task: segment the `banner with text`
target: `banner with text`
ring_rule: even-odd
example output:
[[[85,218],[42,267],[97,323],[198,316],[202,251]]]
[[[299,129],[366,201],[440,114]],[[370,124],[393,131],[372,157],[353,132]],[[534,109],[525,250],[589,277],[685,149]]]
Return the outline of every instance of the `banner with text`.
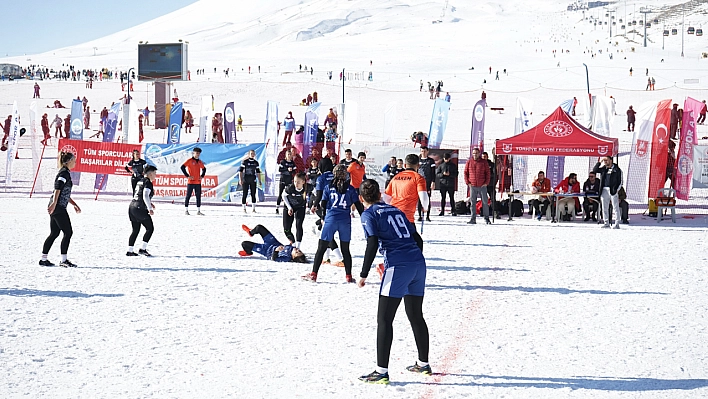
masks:
[[[689,97],[687,97],[684,104],[683,113],[683,117],[681,125],[681,136],[675,167],[674,187],[676,191],[676,198],[684,200],[688,200],[692,182],[694,149],[692,148],[697,144],[696,129],[696,121],[704,105],[702,102]]]
[[[72,152],[77,158],[76,166],[71,172],[83,172],[101,174],[124,175],[130,175],[124,168],[125,164],[130,161],[134,149],[140,151],[142,145],[134,144],[130,144],[99,142],[78,140],[60,139],[58,148],[60,152]]]
[[[224,111],[224,143],[237,143],[236,133],[235,116],[234,102],[230,102],[226,104]]]
[[[693,188],[708,188],[708,146],[693,146],[694,153],[693,162]]]
[[[473,110],[472,127],[470,145],[470,155],[474,148],[478,148],[480,152],[484,152],[484,131],[485,123],[486,101],[485,99],[480,99],[475,105]]]
[[[71,119],[70,134],[69,138],[73,140],[83,140],[83,131],[84,127],[83,118],[83,104],[81,100],[76,99],[72,101],[71,112]],[[70,174],[74,185],[80,185],[80,176],[81,178],[80,171],[72,170]]]
[[[154,184],[156,199],[183,200],[186,194],[187,179],[181,171],[181,166],[191,157],[193,149],[198,145],[202,150],[200,158],[204,163],[206,168],[206,174],[202,182],[202,195],[203,201],[240,203],[242,192],[239,176],[239,169],[243,160],[247,158],[249,150],[254,150],[256,154],[256,160],[262,165],[266,163],[265,144],[219,144],[191,143],[187,144],[145,144],[145,158],[148,163],[158,168],[157,178]],[[262,198],[262,176],[259,180],[258,195]]]

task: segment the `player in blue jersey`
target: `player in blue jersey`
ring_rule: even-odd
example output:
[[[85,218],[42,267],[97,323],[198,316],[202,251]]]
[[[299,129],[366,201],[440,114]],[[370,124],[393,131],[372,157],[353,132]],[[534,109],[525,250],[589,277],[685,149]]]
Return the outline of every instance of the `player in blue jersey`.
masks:
[[[303,252],[291,245],[282,245],[263,225],[258,225],[252,229],[248,228],[246,225],[242,225],[242,229],[250,236],[261,235],[264,244],[260,244],[249,241],[243,241],[242,246],[243,250],[239,251],[239,255],[244,257],[253,255],[254,252],[258,253],[271,260],[278,262],[308,263]]]
[[[389,384],[388,366],[393,337],[393,320],[402,298],[404,302],[406,313],[412,328],[418,352],[418,361],[412,366],[407,367],[408,371],[429,375],[433,374],[428,363],[429,341],[429,333],[422,311],[426,274],[426,264],[422,252],[423,242],[413,225],[399,209],[381,201],[381,193],[378,183],[373,180],[366,180],[360,187],[359,193],[366,209],[360,218],[367,242],[366,252],[358,286],[363,287],[375,257],[377,248],[384,258],[384,270],[380,287],[377,322],[377,369],[371,373],[360,377],[363,382],[379,384]]]
[[[313,205],[310,211],[320,217],[316,222],[317,227],[321,230],[323,216],[321,204],[321,200],[323,196],[323,191],[326,186],[330,184],[334,176],[332,172],[334,166],[332,160],[329,158],[324,158],[319,161],[318,166],[320,174],[316,181],[314,193],[312,194],[313,198]],[[323,257],[325,264],[332,264],[339,267],[343,267],[344,264],[341,260],[343,257],[339,248],[334,238],[330,243],[329,247]],[[330,262],[330,256],[332,252],[336,258],[340,260],[333,263]],[[317,232],[313,228],[313,233]]]
[[[350,207],[355,203],[359,202],[359,196],[355,189],[351,186],[346,169],[343,165],[337,165],[333,171],[333,180],[322,190],[321,205],[323,224],[318,247],[314,260],[312,272],[302,277],[305,280],[315,282],[325,253],[334,237],[335,233],[339,234],[341,249],[347,282],[354,283],[355,281],[351,275],[352,261],[349,246],[351,239],[351,222]]]

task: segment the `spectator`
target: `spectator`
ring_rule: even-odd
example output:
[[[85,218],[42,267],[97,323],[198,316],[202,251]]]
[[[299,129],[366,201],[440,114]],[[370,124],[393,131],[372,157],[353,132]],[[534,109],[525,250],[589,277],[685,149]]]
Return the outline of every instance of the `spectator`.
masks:
[[[418,172],[426,181],[426,190],[430,198],[431,191],[435,189],[435,171],[436,165],[434,160],[428,156],[429,150],[427,146],[421,146],[419,159]],[[419,200],[418,207],[418,211],[419,217],[418,221],[422,221],[424,208]],[[426,221],[430,221],[429,215],[431,203],[429,200],[426,213]]]
[[[291,142],[289,141],[285,143],[285,148],[281,150],[276,159],[277,163],[280,164],[280,162],[286,158],[286,153],[290,151],[293,147]]]
[[[329,158],[332,162],[333,165],[338,163],[338,157],[334,150],[328,147],[326,147],[325,150],[325,158]]]
[[[291,151],[292,153],[293,161],[295,164],[297,168],[297,172],[303,172],[306,170],[305,166],[304,161],[297,148],[298,147],[292,147]]]
[[[64,118],[64,137],[66,138],[70,138],[71,119],[71,115],[69,114],[68,113],[66,118]]]
[[[347,167],[353,163],[355,161],[352,156],[352,150],[350,149],[346,149],[345,152],[345,159],[342,159],[339,163]]]
[[[359,152],[356,160],[347,167],[347,171],[350,177],[350,184],[358,193],[360,185],[364,181],[366,172],[366,167],[365,163],[366,157],[366,152]],[[362,210],[363,213],[363,207]]]
[[[312,148],[311,155],[307,158],[306,165],[310,165],[314,159],[317,165],[322,158],[317,148]]]
[[[55,117],[55,118],[52,123],[52,124],[55,128],[55,138],[61,138],[62,134],[62,119],[57,113]]]
[[[441,213],[437,216],[444,216],[446,203],[446,198],[448,195],[450,199],[451,211],[452,216],[457,216],[455,206],[454,191],[455,193],[455,185],[458,175],[458,168],[456,164],[451,161],[451,153],[445,153],[443,157],[443,162],[437,167],[436,172],[440,184],[441,202]]]
[[[537,178],[532,185],[532,193],[551,193],[551,181],[545,178],[545,172],[539,171]],[[530,206],[535,210],[536,214],[536,219],[540,221],[542,217],[546,212],[550,203],[550,202],[547,196],[539,196],[539,198],[534,199],[530,201]]]
[[[223,131],[222,114],[217,112],[212,119],[212,142],[224,143]]]
[[[48,145],[47,142],[51,137],[50,133],[50,129],[48,120],[48,116],[45,112],[42,117],[41,122],[41,126],[44,138],[40,141],[44,146]],[[5,127],[9,132],[9,128],[12,118],[10,114],[5,122]]]
[[[480,157],[480,152],[478,148],[474,148],[472,152],[472,158],[467,161],[464,173],[464,179],[465,183],[470,189],[470,204],[472,215],[468,224],[476,224],[476,219],[477,211],[476,206],[477,196],[481,197],[483,213],[486,223],[490,225],[489,215],[489,211],[487,193],[487,189],[490,179],[490,170],[487,162]]]
[[[680,120],[680,116],[678,108],[678,104],[674,103],[671,111],[670,124],[670,139],[675,140],[677,136],[678,125]]]
[[[708,107],[706,104],[706,100],[703,100],[703,106],[700,112],[699,117],[697,121],[697,124],[703,124],[706,118],[706,114],[708,111]]]
[[[600,174],[601,198],[604,224],[602,228],[610,228],[610,223],[609,208],[611,204],[615,212],[615,220],[614,229],[619,229],[619,222],[621,219],[619,212],[620,211],[619,204],[618,191],[622,184],[622,171],[613,161],[611,157],[607,156],[602,158],[600,162],[597,162],[592,171]]]
[[[144,118],[145,126],[150,126],[149,121],[149,116],[150,112],[148,107],[147,105],[143,111],[142,111]]]
[[[40,98],[40,86],[35,81],[34,88],[34,93],[33,98]]]
[[[88,106],[86,106],[84,114],[84,121],[85,129],[90,129],[90,107]]]
[[[628,110],[627,111],[627,123],[628,123],[627,127],[627,131],[629,132],[633,132],[635,127],[636,116],[636,111],[633,110],[633,106],[631,105],[630,105]]]
[[[292,134],[295,129],[295,122],[291,112],[290,113],[289,111],[287,116],[284,120],[284,124],[285,132],[283,139],[283,147],[288,141],[289,143],[292,139]]]
[[[579,199],[571,197],[569,198],[559,197],[556,205],[560,211],[560,215],[566,220],[570,220],[571,213],[574,211],[569,206],[572,202],[576,216],[581,211]],[[555,193],[580,193],[580,186],[577,180],[577,174],[573,173],[570,173],[567,178],[561,181],[555,188]]]
[[[592,218],[595,223],[597,220],[598,203],[600,196],[600,180],[596,178],[596,172],[590,172],[588,178],[583,186],[583,190],[585,197],[583,204],[583,208],[585,215],[584,221],[588,221]],[[590,197],[596,198],[591,201]]]
[[[574,97],[573,100],[571,115],[574,116],[576,116],[576,107],[578,102],[576,97]]]
[[[388,187],[389,183],[398,172],[397,167],[397,160],[395,156],[390,158],[389,162],[382,168],[382,172],[387,174],[387,178],[385,183],[385,187]]]
[[[191,115],[191,111],[187,110],[185,115],[185,119],[184,121],[186,125],[186,133],[191,133],[191,129],[194,125],[194,118],[192,114]]]
[[[450,92],[446,92],[446,96],[444,98],[445,101],[449,103],[451,101],[451,97],[449,93]]]
[[[490,160],[487,152],[483,152],[481,155],[481,158],[486,161],[490,169],[490,178],[489,183],[487,186],[487,191],[488,197],[491,202],[492,206],[492,215],[496,207],[496,192],[495,188],[497,181],[497,172],[495,163]],[[494,152],[494,148],[492,151]]]

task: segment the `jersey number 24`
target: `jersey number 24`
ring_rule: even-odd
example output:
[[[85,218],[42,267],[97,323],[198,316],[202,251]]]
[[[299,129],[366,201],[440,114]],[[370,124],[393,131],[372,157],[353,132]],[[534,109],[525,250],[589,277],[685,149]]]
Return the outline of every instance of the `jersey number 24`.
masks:
[[[336,207],[339,206],[343,209],[347,209],[348,207],[346,200],[346,195],[342,194],[338,194],[334,192],[330,193],[330,198],[332,202],[332,207]]]

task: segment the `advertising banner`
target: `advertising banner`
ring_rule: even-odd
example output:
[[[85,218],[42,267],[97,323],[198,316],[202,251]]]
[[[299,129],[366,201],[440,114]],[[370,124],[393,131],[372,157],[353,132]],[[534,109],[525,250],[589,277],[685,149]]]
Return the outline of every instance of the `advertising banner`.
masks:
[[[515,128],[514,135],[520,134],[532,128],[533,126],[533,102],[525,98],[517,97],[517,110],[515,118]],[[526,188],[528,176],[528,156],[519,155],[512,158],[513,166],[513,188],[523,190]]]
[[[208,132],[210,116],[213,110],[213,106],[212,99],[208,96],[202,96],[201,99],[200,113],[199,124],[199,137],[197,141],[201,143],[207,143],[212,141],[208,138],[212,135]]]
[[[444,136],[450,108],[450,103],[440,99],[436,99],[434,105],[430,125],[428,138],[429,137],[428,145],[430,149],[435,149],[439,148],[443,140]]]
[[[267,103],[264,137],[264,142],[267,146],[266,151],[265,163],[261,162],[261,170],[265,170],[266,174],[266,181],[265,190],[268,195],[276,195],[276,191],[275,180],[277,173],[278,137],[278,110],[279,102],[269,100]]]
[[[693,146],[694,153],[693,162],[693,188],[708,188],[708,146]]]
[[[235,113],[234,106],[234,102],[230,102],[226,104],[224,111],[224,143],[237,143],[236,134]]]
[[[643,203],[648,200],[647,193],[648,178],[652,151],[652,138],[654,135],[654,128],[658,103],[652,101],[640,105],[636,110],[636,126],[632,142],[632,146],[626,179],[625,186],[628,199]],[[597,159],[590,159],[594,163]]]
[[[676,191],[676,198],[684,200],[688,200],[693,172],[693,163],[694,151],[693,147],[697,144],[696,127],[696,121],[704,105],[704,103],[689,97],[685,99],[683,117],[681,125],[681,136],[675,167],[674,187]]]
[[[485,123],[486,101],[487,100],[483,99],[476,103],[473,110],[472,127],[470,145],[470,155],[474,148],[478,148],[480,152],[484,152],[484,131]]]
[[[171,106],[169,124],[167,143],[170,144],[179,144],[180,142],[181,131],[182,115],[182,105],[181,101],[176,103]]]
[[[39,142],[43,137],[43,135],[39,133],[38,125],[39,121],[38,114],[37,105],[34,100],[30,105],[29,131],[32,151],[32,169],[36,171],[39,168],[41,155],[42,151],[39,146]],[[42,179],[36,179],[35,186],[35,190],[39,192],[43,191]]]
[[[157,178],[154,184],[156,198],[160,199],[183,200],[186,194],[187,180],[181,170],[181,166],[191,157],[193,149],[198,145],[202,150],[200,158],[204,163],[206,168],[206,174],[202,182],[202,201],[219,202],[232,202],[240,204],[242,192],[239,176],[239,169],[243,160],[247,158],[247,153],[251,150],[256,151],[256,160],[263,166],[266,161],[265,144],[218,144],[191,143],[187,144],[145,144],[145,158],[148,163],[158,168]],[[263,180],[261,176],[258,183],[258,192],[259,198],[263,198]]]
[[[83,105],[82,101],[76,99],[72,101],[71,112],[71,122],[70,133],[69,138],[73,140],[83,140],[83,130],[84,126],[83,121]],[[80,185],[80,178],[81,176],[79,171],[73,170],[70,172],[73,184]]]
[[[58,148],[60,152],[72,152],[77,158],[76,166],[71,172],[83,172],[101,174],[124,175],[130,175],[124,168],[125,164],[131,160],[133,150],[140,150],[142,145],[86,141],[80,140],[60,139]]]
[[[551,181],[551,187],[554,188],[564,179],[564,165],[565,157],[561,156],[548,156],[547,159],[546,173],[546,177]]]

